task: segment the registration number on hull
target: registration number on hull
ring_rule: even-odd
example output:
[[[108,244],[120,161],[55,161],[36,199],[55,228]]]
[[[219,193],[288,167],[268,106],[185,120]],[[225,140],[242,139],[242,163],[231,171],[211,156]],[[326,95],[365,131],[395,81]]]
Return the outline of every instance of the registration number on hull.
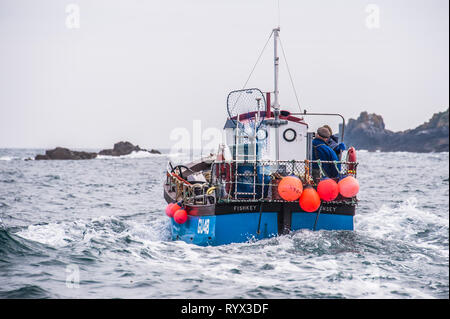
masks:
[[[199,219],[198,223],[197,232],[199,234],[209,234],[209,230],[210,220],[208,219]]]

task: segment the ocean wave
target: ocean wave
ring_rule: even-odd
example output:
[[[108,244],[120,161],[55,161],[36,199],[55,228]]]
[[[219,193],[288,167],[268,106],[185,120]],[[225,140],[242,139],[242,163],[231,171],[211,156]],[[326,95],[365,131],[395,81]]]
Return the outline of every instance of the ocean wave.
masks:
[[[49,297],[49,293],[44,289],[36,285],[25,285],[21,287],[16,289],[15,289],[4,291],[0,291],[0,298],[10,298],[14,299],[31,298],[45,298]]]
[[[50,223],[52,224],[38,225],[31,225],[24,229],[14,234],[25,239],[41,243],[47,245],[55,247],[62,247],[67,245],[70,241],[69,232],[73,232],[74,228],[67,227],[65,225],[58,223]]]
[[[62,222],[39,225],[32,225],[14,234],[25,239],[41,243],[55,248],[59,248],[79,243],[97,243],[100,245],[106,245],[111,244],[111,248],[120,240],[127,237],[134,241],[147,242],[166,241],[170,239],[168,224],[159,220],[148,223],[142,223],[131,221],[125,221],[114,216],[102,216],[88,220],[78,220],[71,222]]]
[[[19,159],[19,158],[12,156],[1,156],[0,159],[2,161],[8,161],[15,160]]]
[[[448,257],[448,239],[449,224],[448,215],[442,215],[419,208],[419,202],[415,197],[411,197],[394,207],[386,205],[382,205],[380,209],[376,212],[362,216],[357,216],[355,226],[358,232],[377,240],[396,242],[403,246],[406,243],[414,243],[416,248],[422,248],[430,252],[439,252],[439,255]],[[442,238],[447,238],[443,242]]]
[[[21,241],[20,238],[9,232],[5,226],[0,229],[0,260],[4,258],[8,255],[15,256],[19,256],[24,254],[22,253],[31,251],[31,249],[26,243]]]
[[[27,161],[34,160],[34,157],[29,157],[31,156],[26,157],[8,156],[0,156],[0,161],[18,161],[16,160]]]
[[[100,159],[128,159],[136,159],[143,158],[160,157],[164,157],[168,155],[166,154],[156,154],[144,151],[134,151],[131,153],[126,155],[118,156],[103,155],[99,155],[95,158]]]

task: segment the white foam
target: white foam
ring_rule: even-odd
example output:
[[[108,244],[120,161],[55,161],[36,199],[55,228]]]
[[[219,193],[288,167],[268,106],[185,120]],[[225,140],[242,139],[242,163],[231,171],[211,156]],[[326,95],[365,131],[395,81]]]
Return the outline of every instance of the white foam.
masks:
[[[161,157],[168,156],[165,154],[156,154],[144,151],[134,151],[131,153],[126,155],[118,156],[103,155],[99,155],[95,158],[100,159],[117,159],[130,158],[135,159],[142,158]]]
[[[52,223],[41,225],[31,225],[15,234],[20,237],[55,247],[63,247],[75,242],[82,242],[86,243],[98,239],[99,242],[114,241],[119,237],[125,236],[129,236],[134,240],[148,244],[151,242],[158,242],[168,240],[170,236],[170,229],[165,219],[160,219],[153,221],[150,225],[132,221],[124,221],[112,216],[102,216],[89,220],[78,220],[71,222],[64,222]]]
[[[67,230],[64,224],[56,223],[50,223],[52,224],[40,225],[31,225],[27,228],[15,234],[23,238],[34,241],[51,246],[56,247],[61,247],[65,246],[69,243],[71,239],[67,233]]]
[[[0,160],[6,161],[10,161],[18,158],[16,157],[6,156],[2,156],[1,158],[0,156]]]
[[[369,214],[358,216],[356,226],[357,231],[364,233],[373,238],[396,241],[413,242],[416,247],[422,247],[431,251],[435,250],[439,250],[441,255],[448,257],[448,249],[433,242],[429,242],[417,238],[417,234],[422,232],[433,225],[436,230],[448,234],[449,224],[448,216],[444,217],[428,211],[417,208],[419,202],[415,197],[411,197],[394,208],[384,205],[376,212]]]
[[[128,231],[131,237],[137,241],[148,242],[164,241],[169,239],[171,231],[169,225],[168,219],[164,218],[165,219],[159,219],[154,221],[150,224],[144,224],[139,222],[131,221],[128,222],[129,227]]]

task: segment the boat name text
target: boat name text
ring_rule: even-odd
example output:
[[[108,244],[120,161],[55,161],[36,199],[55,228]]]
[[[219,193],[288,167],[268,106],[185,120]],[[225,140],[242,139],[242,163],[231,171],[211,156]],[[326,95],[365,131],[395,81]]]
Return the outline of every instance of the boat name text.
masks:
[[[321,208],[322,211],[331,212],[336,212],[336,207],[330,206],[322,206],[322,210]]]
[[[256,211],[257,209],[257,205],[246,205],[244,206],[233,206],[233,210],[236,211],[242,212],[243,211]]]

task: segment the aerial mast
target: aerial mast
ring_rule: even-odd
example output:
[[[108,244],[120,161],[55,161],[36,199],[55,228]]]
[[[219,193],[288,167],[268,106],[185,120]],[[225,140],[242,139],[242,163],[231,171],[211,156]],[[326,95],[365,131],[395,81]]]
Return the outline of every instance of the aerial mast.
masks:
[[[276,161],[280,160],[279,159],[279,128],[280,122],[279,117],[280,113],[279,94],[278,84],[279,68],[279,60],[277,47],[280,28],[279,26],[273,30],[274,38],[274,103],[273,107],[274,111],[274,122],[276,138],[275,145]]]
[[[279,25],[277,28],[273,29],[274,39],[274,103],[273,107],[278,110],[280,106],[279,101],[278,77],[279,71],[279,61],[277,43],[278,45],[278,40],[280,29]]]
[[[271,126],[275,128],[275,143],[274,141],[275,149],[275,158],[278,162],[280,155],[279,144],[280,134],[279,127],[288,123],[288,120],[280,120],[280,114],[279,91],[279,66],[278,45],[280,28],[279,26],[271,30],[274,38],[274,92],[273,90],[274,97],[274,101],[272,105],[273,109],[273,119],[269,119],[265,120],[265,124]],[[267,106],[268,113],[267,117],[271,117],[270,105]],[[268,97],[267,102],[270,103]],[[270,95],[267,96],[270,97]]]

